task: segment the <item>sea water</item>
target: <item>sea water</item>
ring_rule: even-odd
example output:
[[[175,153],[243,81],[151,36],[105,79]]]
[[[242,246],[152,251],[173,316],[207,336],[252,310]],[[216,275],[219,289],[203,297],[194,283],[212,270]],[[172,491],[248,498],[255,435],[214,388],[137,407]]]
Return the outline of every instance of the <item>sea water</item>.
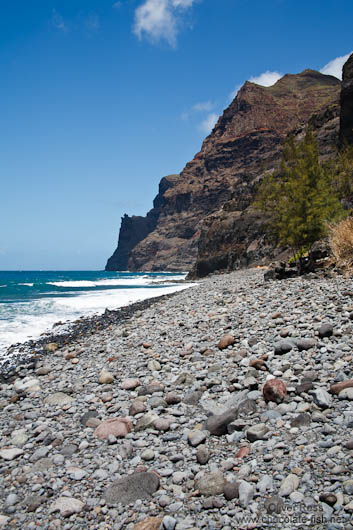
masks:
[[[191,284],[180,284],[172,282],[185,278],[185,274],[167,273],[144,273],[88,271],[0,271],[0,365],[7,357],[6,353],[9,346],[29,340],[38,338],[43,332],[48,332],[56,322],[68,323],[80,317],[103,313],[107,309],[112,310],[135,302],[185,289]]]

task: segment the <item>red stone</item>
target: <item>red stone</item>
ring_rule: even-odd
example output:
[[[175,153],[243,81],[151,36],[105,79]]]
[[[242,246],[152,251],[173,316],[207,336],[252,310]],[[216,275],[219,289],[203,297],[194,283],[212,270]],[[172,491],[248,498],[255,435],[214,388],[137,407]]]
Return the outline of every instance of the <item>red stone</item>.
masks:
[[[286,387],[282,380],[274,378],[266,382],[263,388],[263,394],[265,401],[270,401],[278,403],[282,402],[287,394]]]
[[[220,340],[218,344],[218,348],[221,350],[222,350],[234,344],[235,342],[235,338],[230,334],[226,334],[228,335],[224,335]]]
[[[93,434],[98,438],[102,439],[107,439],[110,434],[118,438],[125,437],[131,430],[132,424],[128,418],[113,418],[102,421]]]

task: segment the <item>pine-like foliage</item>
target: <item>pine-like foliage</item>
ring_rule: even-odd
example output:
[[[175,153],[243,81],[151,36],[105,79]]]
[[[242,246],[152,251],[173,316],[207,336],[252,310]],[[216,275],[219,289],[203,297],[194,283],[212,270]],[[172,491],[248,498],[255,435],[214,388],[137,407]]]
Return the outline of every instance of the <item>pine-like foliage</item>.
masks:
[[[317,142],[312,132],[308,130],[304,139],[299,142],[295,142],[292,136],[284,145],[282,162],[279,170],[271,175],[266,175],[260,185],[255,203],[255,207],[267,214],[269,220],[268,224],[272,234],[279,246],[291,248],[294,255],[300,258],[305,252],[309,251],[314,242],[326,235],[327,227],[327,221],[333,221],[343,217],[344,213],[334,186],[333,175],[327,166],[320,163]]]

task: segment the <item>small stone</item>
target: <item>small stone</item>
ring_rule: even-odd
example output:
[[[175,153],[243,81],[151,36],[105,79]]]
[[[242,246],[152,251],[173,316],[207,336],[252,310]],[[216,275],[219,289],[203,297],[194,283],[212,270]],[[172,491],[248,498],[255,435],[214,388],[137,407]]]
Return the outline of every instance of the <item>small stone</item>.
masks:
[[[223,350],[232,345],[235,343],[235,339],[233,335],[229,334],[227,334],[223,336],[218,343],[218,346],[219,350]]]
[[[352,495],[353,493],[353,479],[351,479],[344,482],[343,485],[344,492],[348,494],[348,495]]]
[[[309,338],[301,338],[295,340],[295,344],[299,350],[300,351],[305,351],[315,347],[316,346],[316,342],[315,339]]]
[[[9,461],[13,460],[24,453],[25,452],[21,449],[17,448],[11,448],[9,449],[1,449],[0,452],[0,457],[4,459]]]
[[[142,452],[141,457],[143,460],[148,461],[154,460],[155,456],[155,452],[151,449],[146,449],[146,450]]]
[[[319,498],[321,502],[324,502],[330,506],[334,506],[335,503],[336,505],[337,499],[336,495],[330,493],[322,493]]]
[[[353,387],[349,387],[351,388],[346,388],[342,390],[341,391],[338,396],[340,398],[338,399],[347,400],[353,401]]]
[[[286,386],[282,380],[275,378],[276,379],[271,379],[266,382],[263,388],[263,394],[265,401],[269,401],[277,403],[281,403],[285,398],[287,394]]]
[[[221,436],[227,434],[227,426],[237,418],[238,412],[238,408],[234,408],[222,414],[216,415],[212,415],[206,420],[204,428],[211,433],[211,435]]]
[[[148,362],[147,368],[152,371],[160,371],[161,369],[161,365],[158,360],[153,359]]]
[[[148,518],[144,519],[135,525],[134,524],[133,530],[159,530],[163,521],[163,517],[146,517]]]
[[[86,426],[87,421],[91,418],[96,418],[98,415],[99,414],[95,411],[89,411],[82,415],[82,416],[80,419],[80,423],[84,426]]]
[[[346,389],[349,388],[353,388],[353,379],[350,380],[342,381],[338,383],[331,385],[330,389],[330,393],[332,394],[339,395],[341,391]]]
[[[165,400],[168,405],[172,405],[177,404],[181,402],[181,396],[180,396],[175,392],[168,392],[165,397]]]
[[[232,500],[239,497],[239,483],[235,482],[228,482],[224,485],[223,492],[224,497],[228,500]]]
[[[141,431],[150,428],[152,428],[154,423],[158,418],[159,417],[155,414],[151,412],[147,413],[142,417],[138,420],[135,426],[135,431]]]
[[[225,484],[225,480],[222,472],[217,471],[215,472],[205,474],[197,480],[196,485],[196,489],[199,490],[200,494],[206,496],[211,496],[221,494],[223,490]]]
[[[207,432],[203,430],[199,430],[195,429],[195,430],[189,432],[188,435],[188,443],[193,447],[195,447],[201,444],[206,440],[207,436]]]
[[[132,425],[128,418],[112,418],[103,421],[99,425],[94,432],[94,436],[102,440],[107,439],[110,434],[111,434],[117,438],[125,437],[131,430]]]
[[[204,465],[209,461],[210,455],[208,450],[206,446],[204,445],[199,445],[197,451],[196,455],[197,461],[200,465]]]
[[[58,348],[58,344],[56,342],[52,342],[45,345],[45,350],[48,352],[55,352]]]
[[[9,517],[2,515],[0,515],[0,527],[5,527],[7,525],[9,518]]]
[[[253,498],[255,491],[253,486],[247,482],[242,480],[239,484],[239,501],[242,506],[247,507],[250,502]]]
[[[26,377],[23,379],[17,379],[14,384],[14,388],[17,393],[28,392],[32,392],[39,391],[40,387],[39,380],[31,377]]]
[[[170,427],[171,421],[165,418],[158,418],[154,421],[153,425],[155,429],[159,431],[164,432],[168,431]]]
[[[124,380],[121,385],[121,388],[125,390],[133,390],[140,386],[141,384],[138,378],[128,378]]]
[[[148,517],[137,523],[133,528],[133,530],[160,530],[163,521],[163,517]]]
[[[177,520],[173,517],[169,516],[165,516],[163,519],[163,530],[174,530],[176,526],[177,522]]]
[[[311,418],[310,414],[301,413],[293,419],[291,421],[291,427],[298,427],[307,426],[311,424]]]
[[[160,482],[157,474],[150,472],[136,472],[120,479],[115,482],[105,491],[104,498],[108,504],[113,505],[120,503],[124,505],[134,503],[139,499],[150,499],[155,492],[159,489]]]
[[[114,377],[112,373],[105,369],[103,369],[100,374],[98,380],[99,384],[112,384],[114,381]]]
[[[43,376],[47,375],[51,372],[51,368],[49,366],[45,366],[38,368],[35,372],[37,376]]]
[[[74,513],[78,513],[82,512],[84,507],[84,503],[77,499],[70,497],[59,497],[51,506],[48,513],[53,513],[59,511],[63,517],[68,517],[74,514]]]
[[[333,334],[333,326],[329,323],[324,323],[320,326],[319,331],[319,336],[320,338],[331,337]]]
[[[63,406],[72,403],[73,400],[74,402],[74,398],[62,392],[57,392],[52,394],[51,394],[44,399],[44,403],[51,406]]]
[[[318,388],[310,392],[313,397],[315,404],[319,407],[323,409],[328,408],[332,405],[332,399],[330,395],[327,391],[322,388]]]
[[[129,414],[130,416],[134,416],[141,413],[145,412],[147,409],[146,404],[139,399],[137,399],[133,401],[129,409]]]
[[[39,506],[45,501],[45,498],[41,496],[31,495],[25,499],[24,503],[27,508],[27,512],[32,512],[36,511]]]
[[[349,441],[345,443],[345,448],[349,450],[353,450],[353,439],[349,440]]]
[[[299,479],[297,475],[293,474],[289,474],[287,477],[282,480],[279,491],[279,496],[283,497],[284,496],[289,496],[293,491],[297,490],[297,489],[299,485]]]
[[[276,343],[275,342],[274,349],[274,353],[278,355],[282,355],[287,353],[290,352],[293,348],[293,343],[287,340],[283,340]]]
[[[266,435],[269,431],[269,429],[265,424],[261,423],[260,423],[249,428],[246,432],[247,439],[251,442],[264,439]]]

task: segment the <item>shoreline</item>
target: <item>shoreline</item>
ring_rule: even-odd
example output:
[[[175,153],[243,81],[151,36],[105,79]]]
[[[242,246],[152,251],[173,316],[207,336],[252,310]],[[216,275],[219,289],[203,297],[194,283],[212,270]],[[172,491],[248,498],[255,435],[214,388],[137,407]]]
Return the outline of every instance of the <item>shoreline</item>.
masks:
[[[0,380],[7,380],[13,376],[18,366],[27,366],[49,353],[44,347],[50,343],[56,343],[59,347],[68,346],[77,340],[87,337],[110,326],[123,322],[132,317],[136,312],[141,311],[162,300],[171,297],[181,291],[177,291],[163,295],[155,296],[123,306],[119,308],[111,310],[107,309],[101,313],[88,316],[82,316],[75,320],[64,323],[60,321],[54,323],[48,331],[44,331],[38,338],[29,340],[9,346],[6,351],[4,360],[0,359]],[[184,280],[179,280],[169,283],[175,283],[182,284],[191,283]],[[56,332],[55,327],[64,326],[63,330]]]
[[[35,360],[31,365],[18,367],[14,377],[0,383],[0,460],[5,485],[0,492],[0,522],[4,527],[31,530],[84,530],[88,528],[120,530],[167,530],[285,528],[313,528],[317,530],[353,530],[353,435],[353,292],[351,279],[300,277],[279,281],[264,282],[263,271],[251,269],[203,278],[196,289],[188,289],[125,307],[88,326],[88,333],[76,333],[74,340]]]

